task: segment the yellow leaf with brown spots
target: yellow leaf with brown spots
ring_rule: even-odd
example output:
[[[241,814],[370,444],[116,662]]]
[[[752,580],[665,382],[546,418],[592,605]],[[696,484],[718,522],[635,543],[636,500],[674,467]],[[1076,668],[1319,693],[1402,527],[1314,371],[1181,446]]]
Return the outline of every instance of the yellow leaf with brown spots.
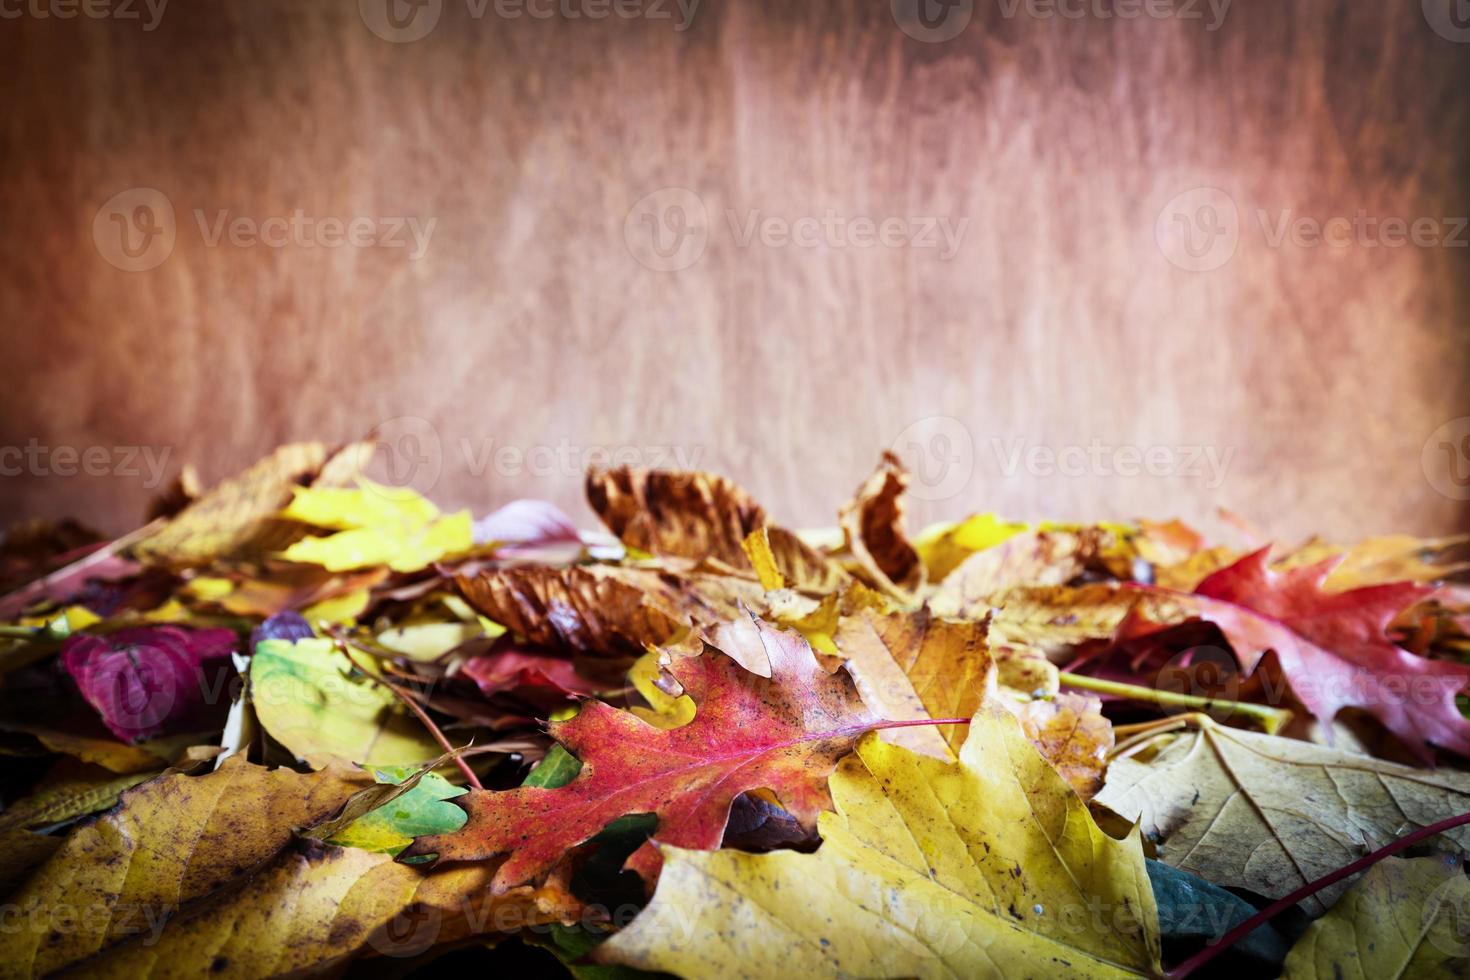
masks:
[[[494,867],[479,865],[426,872],[395,862],[388,854],[308,843],[290,849],[239,888],[207,900],[149,929],[129,942],[81,965],[88,976],[127,978],[210,976],[250,978],[328,972],[360,954],[405,958],[473,935],[504,934],[559,919],[570,911],[544,901],[529,887],[501,897],[488,893]]]
[[[751,976],[1011,977],[1040,975],[1090,977],[1141,976],[1161,972],[1157,913],[1137,831],[1121,842],[1104,834],[1062,779],[1021,736],[1014,718],[995,705],[977,713],[957,764],[921,756],[868,735],[830,780],[835,809],[820,818],[821,846],[815,854],[784,852],[756,855],[730,850],[699,852],[665,846],[663,872],[651,904],[593,954],[596,960],[696,977]]]
[[[75,829],[60,848],[11,899],[20,928],[0,931],[0,962],[16,975],[43,975],[59,970],[117,943],[134,938],[183,905],[233,885],[270,861],[290,843],[294,828],[316,823],[335,813],[353,793],[373,784],[367,773],[335,767],[309,775],[254,766],[236,756],[207,776],[166,775],[125,792],[118,808]]]

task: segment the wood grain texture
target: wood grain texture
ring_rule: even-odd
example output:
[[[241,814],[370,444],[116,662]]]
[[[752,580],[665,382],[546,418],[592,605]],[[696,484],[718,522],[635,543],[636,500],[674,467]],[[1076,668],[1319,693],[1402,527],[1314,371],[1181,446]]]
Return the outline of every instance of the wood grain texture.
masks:
[[[785,525],[826,524],[890,445],[926,465],[917,521],[991,508],[1013,517],[1105,518],[1175,514],[1208,525],[1221,504],[1284,536],[1446,531],[1467,525],[1463,503],[1438,491],[1421,466],[1421,448],[1441,423],[1470,413],[1467,248],[1271,246],[1257,215],[1448,217],[1470,213],[1470,48],[1431,31],[1418,1],[1236,0],[1218,31],[1192,20],[1006,16],[999,0],[977,0],[973,21],[951,42],[921,43],[898,29],[888,3],[703,0],[685,32],[666,19],[505,18],[448,0],[432,33],[413,44],[382,41],[348,0],[174,0],[152,32],[131,21],[24,17],[0,21],[4,97],[0,320],[9,378],[0,389],[0,446],[152,447],[217,479],[288,439],[352,439],[388,419],[389,444],[429,463],[398,474],[446,504],[484,508],[520,496],[550,497],[587,522],[579,475],[585,462],[676,462],[654,446],[738,478]],[[193,212],[235,216],[410,217],[437,222],[422,259],[393,248],[208,245]],[[0,517],[76,514],[116,531],[134,524],[150,494],[146,474],[62,477],[30,465],[0,480]],[[1230,462],[1217,486],[1209,476],[1044,475],[1006,466],[1017,440],[1027,447],[1211,447]],[[920,247],[740,243],[749,217],[818,218],[968,220],[953,256]],[[1155,238],[1156,220],[1171,198],[1202,185],[1222,188],[1239,208],[1239,245],[1229,262],[1204,273],[1171,265]],[[156,269],[127,273],[103,259],[92,225],[104,201],[131,187],[158,188],[175,208],[176,245]],[[708,220],[702,255],[677,272],[640,265],[636,202],[667,186],[691,189]],[[909,430],[940,415],[957,427]]]

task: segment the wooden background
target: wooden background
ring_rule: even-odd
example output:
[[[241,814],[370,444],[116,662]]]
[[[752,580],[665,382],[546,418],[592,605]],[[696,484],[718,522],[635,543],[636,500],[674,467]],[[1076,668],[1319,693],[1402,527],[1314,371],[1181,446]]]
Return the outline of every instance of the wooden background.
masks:
[[[153,482],[123,447],[147,447],[172,470],[191,459],[213,480],[288,439],[357,437],[381,424],[396,475],[448,504],[485,508],[521,495],[554,498],[585,520],[578,472],[587,461],[691,462],[738,476],[785,523],[823,524],[889,445],[924,467],[920,521],[987,508],[1018,517],[1183,516],[1209,525],[1222,504],[1278,535],[1440,532],[1468,526],[1455,485],[1420,459],[1441,424],[1470,413],[1467,248],[1271,245],[1268,233],[1281,216],[1450,217],[1470,213],[1470,45],[1436,34],[1418,0],[1236,0],[1216,30],[1203,18],[1033,17],[997,0],[978,0],[964,32],[941,44],[910,38],[885,1],[703,0],[682,32],[672,0],[638,18],[504,17],[463,0],[446,0],[431,33],[409,44],[386,41],[370,31],[374,0],[173,0],[159,20],[38,17],[32,0],[2,21],[0,308],[7,380],[0,387],[0,447],[105,447],[109,473],[68,477],[33,461],[0,477],[0,517],[75,514],[118,532],[136,523]],[[210,245],[195,213],[262,220],[299,210],[306,216],[436,221],[421,258],[403,248]],[[751,219],[967,220],[957,251],[825,241],[805,247],[740,234]],[[1155,231],[1170,202],[1197,187],[1219,187],[1238,210],[1234,256],[1206,272],[1172,265]],[[174,209],[174,250],[147,272],[115,268],[105,201],[137,186],[158,190]],[[1080,476],[1007,463],[1013,450],[1106,449]],[[697,233],[660,270],[643,212],[672,232],[681,213]],[[1164,475],[1118,476],[1110,462],[1155,445]],[[1220,480],[1190,468],[1203,447],[1230,461]]]

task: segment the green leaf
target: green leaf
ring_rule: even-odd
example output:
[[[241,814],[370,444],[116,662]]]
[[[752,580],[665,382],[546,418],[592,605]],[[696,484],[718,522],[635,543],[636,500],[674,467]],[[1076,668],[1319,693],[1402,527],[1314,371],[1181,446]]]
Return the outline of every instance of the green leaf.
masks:
[[[566,785],[580,772],[582,764],[579,760],[559,744],[554,744],[542,761],[527,775],[522,785],[531,787],[554,788]]]
[[[327,842],[333,844],[396,855],[411,843],[414,836],[452,832],[463,826],[467,818],[464,810],[447,801],[467,793],[466,788],[453,785],[437,773],[425,773],[412,788],[354,821]],[[399,784],[413,775],[415,770],[405,767],[379,767],[374,774],[379,783]]]

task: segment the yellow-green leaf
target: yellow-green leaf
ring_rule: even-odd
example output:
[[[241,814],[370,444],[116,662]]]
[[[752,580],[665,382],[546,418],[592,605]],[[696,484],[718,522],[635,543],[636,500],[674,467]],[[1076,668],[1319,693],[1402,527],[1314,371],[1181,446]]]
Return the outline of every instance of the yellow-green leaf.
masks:
[[[463,826],[467,819],[465,811],[447,801],[468,792],[465,788],[453,785],[436,773],[424,773],[412,788],[358,818],[327,840],[332,844],[395,855],[408,846],[416,836],[453,832]],[[375,775],[380,783],[400,783],[412,776],[413,770],[398,767],[378,769]]]
[[[389,689],[355,671],[350,661],[329,640],[312,638],[295,641],[265,640],[257,644],[250,671],[250,694],[256,715],[267,732],[294,754],[315,764],[332,757],[368,765],[410,765],[434,759],[441,751],[416,718],[407,713]]]

